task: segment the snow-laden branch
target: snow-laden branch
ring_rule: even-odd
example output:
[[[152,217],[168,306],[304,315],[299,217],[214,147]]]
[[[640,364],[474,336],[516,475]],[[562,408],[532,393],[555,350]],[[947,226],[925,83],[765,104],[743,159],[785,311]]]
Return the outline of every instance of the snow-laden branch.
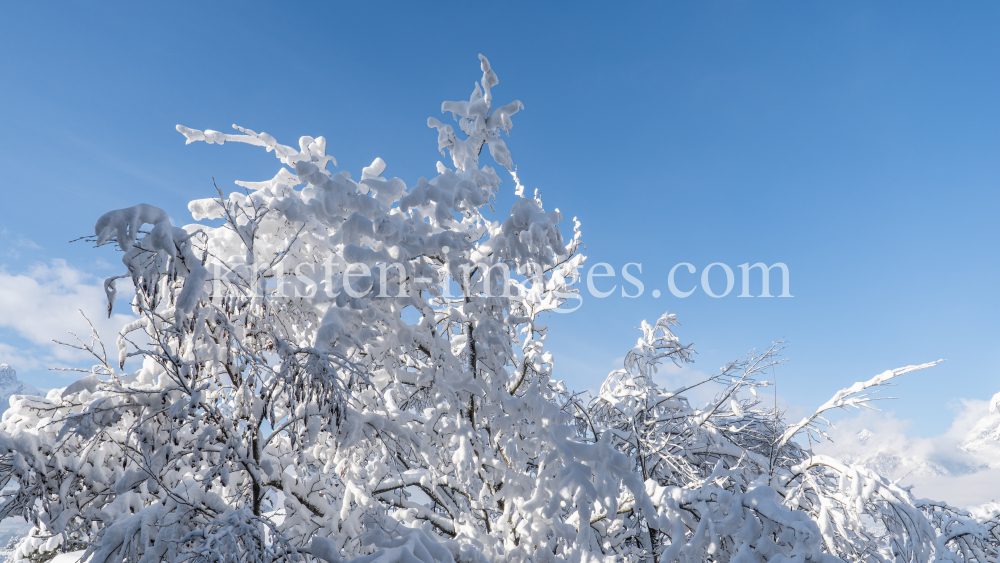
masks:
[[[786,429],[778,443],[778,447],[785,445],[797,434],[811,425],[825,413],[833,409],[866,408],[871,408],[870,403],[876,399],[875,395],[890,381],[902,375],[937,365],[944,360],[938,360],[933,362],[917,365],[912,365],[885,371],[866,381],[856,383],[835,393],[827,402],[822,405],[811,415]]]

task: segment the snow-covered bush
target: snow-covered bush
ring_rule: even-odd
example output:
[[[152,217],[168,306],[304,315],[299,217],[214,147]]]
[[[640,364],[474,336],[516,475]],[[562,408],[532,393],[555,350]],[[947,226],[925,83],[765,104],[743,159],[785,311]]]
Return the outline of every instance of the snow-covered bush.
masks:
[[[657,362],[690,362],[691,349],[674,335],[669,314],[644,327],[639,342],[591,401],[552,379],[553,358],[545,349],[545,315],[572,298],[581,263],[579,222],[566,239],[559,210],[547,211],[538,193],[526,197],[501,133],[509,132],[520,102],[493,108],[492,91],[499,79],[481,56],[482,77],[469,101],[443,103],[461,129],[430,118],[450,167],[439,161],[436,176],[410,184],[383,176],[387,165],[378,158],[358,178],[330,170],[325,138],[301,137],[297,149],[245,128],[235,135],[177,127],[189,142],[243,142],[273,152],[283,166],[268,182],[239,182],[243,190],[189,203],[197,224],[174,228],[163,210],[142,204],[102,215],[95,228],[96,244],[117,243],[127,272],[106,282],[109,313],[115,305],[117,279],[130,279],[136,290],[130,307],[137,317],[117,338],[118,355],[109,359],[98,338],[80,342],[97,360],[89,376],[44,397],[19,397],[0,423],[0,476],[20,486],[0,509],[0,517],[16,513],[37,524],[36,533],[19,547],[17,558],[44,560],[49,552],[85,549],[89,561],[593,561],[863,561],[996,560],[996,543],[986,520],[920,501],[875,475],[811,455],[792,439],[813,428],[824,410],[864,405],[870,391],[913,368],[892,371],[840,393],[815,416],[791,426],[757,398],[764,372],[779,361],[780,344],[735,361],[706,383],[721,386],[719,397],[703,408],[690,405],[682,390],[667,392],[652,382]],[[479,162],[483,147],[514,179],[515,204],[493,221],[501,179],[496,170]],[[127,359],[139,359],[141,368],[125,373]]]

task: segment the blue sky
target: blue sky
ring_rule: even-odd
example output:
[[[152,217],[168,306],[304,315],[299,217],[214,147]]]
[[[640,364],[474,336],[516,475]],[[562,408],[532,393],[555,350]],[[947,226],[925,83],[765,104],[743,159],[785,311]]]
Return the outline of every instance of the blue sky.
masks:
[[[0,357],[41,388],[66,385],[67,379],[42,367],[57,355],[44,342],[55,321],[32,318],[79,282],[88,283],[118,271],[116,254],[66,242],[90,232],[102,212],[143,202],[167,209],[175,220],[187,222],[186,204],[234,181],[270,179],[278,167],[273,157],[247,146],[185,145],[174,124],[225,131],[235,122],[294,145],[300,135],[327,136],[330,153],[355,176],[377,156],[410,185],[434,172],[437,133],[425,126],[445,99],[465,99],[479,75],[477,53],[488,56],[501,81],[493,93],[497,102],[523,101],[508,143],[525,185],[541,190],[546,204],[582,221],[589,263],[641,263],[645,294],[637,299],[587,297],[582,310],[552,319],[551,348],[557,357],[557,374],[578,388],[596,388],[639,336],[633,328],[669,309],[684,323],[677,332],[700,351],[695,369],[710,372],[753,347],[784,337],[789,361],[777,374],[780,395],[790,404],[814,408],[839,388],[889,368],[947,357],[944,365],[905,377],[888,407],[922,436],[943,431],[959,398],[987,399],[1000,389],[997,256],[1000,168],[1000,5],[983,3],[820,2],[586,3],[395,3],[179,3],[172,5],[67,2],[6,4],[0,26],[0,259],[7,286],[37,282],[35,308],[9,301],[0,315]],[[791,271],[791,299],[736,298],[712,299],[701,292],[680,300],[667,291],[667,273],[676,262],[737,264],[785,262]]]

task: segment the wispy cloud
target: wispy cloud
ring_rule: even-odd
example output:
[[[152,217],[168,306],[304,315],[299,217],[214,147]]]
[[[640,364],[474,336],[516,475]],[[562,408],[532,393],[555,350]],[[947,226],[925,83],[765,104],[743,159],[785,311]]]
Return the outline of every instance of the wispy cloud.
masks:
[[[22,235],[17,235],[12,241],[4,240],[3,245],[5,248],[4,256],[16,259],[20,259],[22,251],[36,252],[44,248],[32,240]],[[0,239],[9,239],[10,232],[5,228],[0,231]]]
[[[23,248],[29,250],[42,250],[42,247],[33,241],[22,235],[20,235],[16,238],[15,243],[18,247]]]
[[[101,147],[92,140],[84,139],[68,132],[63,132],[64,137],[81,151],[98,160],[111,169],[151,186],[157,187],[177,195],[184,195],[184,191],[174,184],[164,180],[158,176],[147,171],[143,166],[117,156],[113,151]]]

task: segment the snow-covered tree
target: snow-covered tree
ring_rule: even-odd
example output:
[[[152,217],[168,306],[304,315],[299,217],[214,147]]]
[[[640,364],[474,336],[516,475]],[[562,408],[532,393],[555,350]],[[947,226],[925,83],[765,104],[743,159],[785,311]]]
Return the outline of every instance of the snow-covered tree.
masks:
[[[673,334],[670,314],[648,325],[622,370],[614,372],[591,401],[552,378],[553,358],[545,349],[547,314],[572,299],[582,262],[580,223],[566,225],[558,209],[547,211],[537,191],[527,197],[504,141],[520,102],[493,108],[492,91],[499,79],[481,56],[482,77],[468,101],[443,103],[462,131],[431,117],[428,121],[451,160],[414,184],[383,176],[387,165],[378,158],[355,180],[327,155],[325,138],[301,137],[297,148],[280,144],[269,135],[238,127],[239,135],[177,127],[188,141],[247,143],[274,153],[282,166],[268,182],[238,182],[242,189],[189,203],[196,224],[174,228],[163,210],[143,204],[106,213],[96,223],[94,242],[119,246],[126,272],[106,282],[109,315],[115,305],[117,280],[129,279],[136,289],[130,306],[137,318],[117,336],[117,355],[109,358],[96,334],[79,344],[97,359],[90,375],[45,397],[18,397],[0,424],[0,477],[19,486],[0,508],[0,516],[20,514],[37,526],[15,557],[41,560],[58,550],[83,549],[91,562],[215,561],[756,561],[863,561],[996,560],[996,542],[986,521],[921,501],[875,475],[812,455],[792,439],[813,430],[825,410],[867,404],[869,391],[918,366],[892,371],[840,393],[814,416],[791,426],[758,398],[764,372],[779,361],[780,344],[733,362],[705,383],[722,388],[718,398],[702,408],[689,404],[684,392],[659,389],[651,376],[661,361],[688,362],[692,351]],[[501,175],[479,161],[483,149],[512,176],[517,199],[507,214],[494,211]],[[140,366],[126,373],[130,357]]]
[[[803,439],[824,438],[823,415],[833,409],[870,407],[878,392],[897,377],[938,362],[890,370],[838,392],[814,413],[795,424],[786,424],[780,412],[765,406],[756,390],[769,384],[756,378],[780,362],[781,342],[733,362],[702,384],[714,382],[722,386],[718,396],[703,407],[694,409],[682,395],[691,387],[667,392],[652,381],[656,363],[666,358],[680,362],[690,361],[689,348],[681,345],[669,327],[677,321],[665,314],[654,327],[643,323],[643,337],[625,359],[626,369],[612,373],[589,409],[589,420],[597,422],[592,434],[613,433],[618,449],[634,460],[660,516],[659,521],[645,523],[664,546],[651,549],[658,561],[733,560],[749,555],[768,562],[774,555],[795,556],[807,545],[846,561],[996,561],[1000,545],[999,512],[980,518],[942,503],[914,498],[909,491],[865,469],[812,453],[792,440],[796,435]],[[785,521],[775,517],[778,506],[794,509],[796,517]]]

